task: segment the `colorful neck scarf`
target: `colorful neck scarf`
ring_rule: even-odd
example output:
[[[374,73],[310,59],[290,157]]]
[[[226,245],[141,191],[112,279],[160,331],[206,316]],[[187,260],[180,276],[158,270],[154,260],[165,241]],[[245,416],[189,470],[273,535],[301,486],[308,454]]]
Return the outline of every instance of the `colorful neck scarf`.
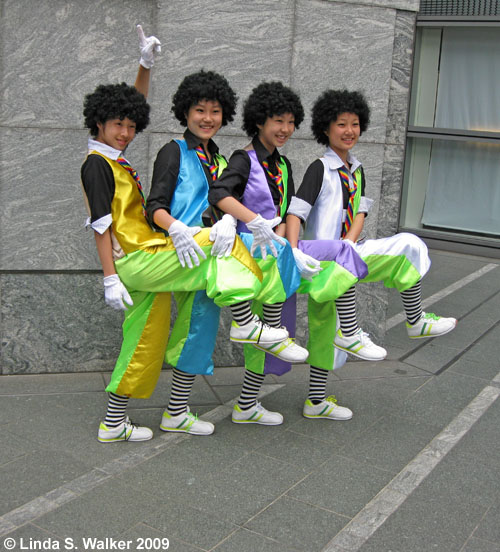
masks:
[[[210,163],[206,154],[204,150],[201,146],[197,146],[195,150],[202,164],[208,168],[213,181],[217,179],[218,168],[218,164],[215,156],[212,157],[212,163]]]
[[[119,156],[116,160],[119,164],[129,172],[135,181],[141,197],[141,202],[144,216],[146,216],[146,200],[144,195],[143,188],[141,183],[137,172],[131,166],[125,158]]]
[[[269,171],[269,166],[268,162],[264,160],[262,164],[270,178],[275,182],[278,188],[279,192],[279,206],[278,213],[280,213],[284,198],[283,175],[282,170],[278,162],[276,162],[277,171],[278,171],[276,175],[272,174],[270,170]]]
[[[349,193],[349,199],[347,208],[346,213],[346,218],[343,227],[341,237],[344,238],[348,232],[352,225],[353,221],[353,212],[354,198],[356,193],[357,187],[357,183],[354,175],[352,175],[352,187],[351,189],[349,178],[349,171],[344,167],[339,167],[338,171],[341,181],[348,191]]]

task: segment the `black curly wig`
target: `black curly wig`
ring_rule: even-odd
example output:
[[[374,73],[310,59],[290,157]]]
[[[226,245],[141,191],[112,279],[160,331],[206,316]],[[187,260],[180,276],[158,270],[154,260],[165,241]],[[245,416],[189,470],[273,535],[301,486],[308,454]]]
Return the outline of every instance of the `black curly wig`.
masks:
[[[186,114],[192,106],[203,100],[214,101],[218,101],[222,108],[222,127],[233,120],[235,113],[237,100],[237,96],[225,78],[221,75],[212,71],[201,70],[186,76],[180,84],[172,99],[173,104],[171,110],[182,126],[187,126]]]
[[[299,96],[292,90],[280,82],[274,81],[262,83],[253,89],[250,95],[245,102],[243,110],[243,120],[242,129],[251,137],[257,135],[259,130],[257,125],[264,125],[267,119],[276,115],[282,115],[286,113],[292,113],[295,119],[295,129],[299,127],[304,118],[304,111]]]
[[[136,133],[142,132],[149,125],[149,117],[150,107],[144,96],[134,87],[123,82],[120,84],[99,85],[94,92],[86,95],[84,101],[84,123],[94,138],[98,136],[98,130],[97,123],[104,124],[107,120],[118,119],[122,120],[128,118],[136,124]]]
[[[317,142],[324,145],[328,145],[329,141],[328,137],[325,133],[329,130],[330,123],[335,122],[341,113],[353,113],[358,116],[360,124],[360,134],[368,128],[370,113],[369,107],[363,94],[357,91],[337,90],[325,90],[318,98],[313,105],[312,110],[312,121],[311,128],[314,136]]]

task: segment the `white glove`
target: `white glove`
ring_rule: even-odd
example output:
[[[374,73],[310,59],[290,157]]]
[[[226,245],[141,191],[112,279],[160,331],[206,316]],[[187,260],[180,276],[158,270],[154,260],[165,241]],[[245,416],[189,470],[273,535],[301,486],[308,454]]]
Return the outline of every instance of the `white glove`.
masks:
[[[297,266],[302,278],[306,279],[311,281],[314,276],[319,273],[322,269],[319,261],[308,255],[303,252],[297,248],[292,249]]]
[[[227,257],[231,254],[233,247],[236,234],[236,229],[237,221],[231,214],[225,214],[219,221],[212,226],[209,237],[214,243],[211,252],[212,256],[217,256],[218,258]]]
[[[117,310],[126,310],[127,308],[126,304],[132,307],[133,302],[127,290],[116,273],[103,278],[105,298],[106,304]]]
[[[199,256],[206,260],[206,255],[199,245],[192,237],[202,230],[200,226],[189,227],[179,220],[177,220],[169,226],[168,232],[174,244],[180,263],[182,267],[188,266],[189,268],[193,268],[192,260],[196,266],[200,266],[200,261]]]
[[[355,244],[352,240],[345,238],[343,238],[342,241],[343,241],[350,244],[353,248],[355,245]]]
[[[143,30],[141,25],[137,25],[137,30],[139,38],[140,54],[141,52],[140,64],[147,69],[151,69],[154,64],[154,54],[157,52],[161,52],[161,44],[159,40],[154,36],[146,37]]]
[[[281,220],[281,217],[276,217],[270,220],[262,218],[260,214],[246,225],[252,233],[254,238],[250,251],[252,256],[257,247],[260,247],[263,260],[267,257],[266,245],[270,247],[273,256],[277,258],[277,251],[272,241],[275,240],[282,245],[286,245],[286,241],[273,232],[273,228],[280,224]]]

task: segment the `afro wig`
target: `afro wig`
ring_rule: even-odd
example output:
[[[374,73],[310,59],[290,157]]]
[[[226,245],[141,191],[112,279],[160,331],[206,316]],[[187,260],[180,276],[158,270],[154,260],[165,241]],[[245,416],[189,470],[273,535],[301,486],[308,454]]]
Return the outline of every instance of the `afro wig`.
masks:
[[[312,112],[312,121],[311,128],[314,136],[318,143],[325,145],[329,145],[329,140],[326,134],[331,123],[336,121],[339,116],[343,113],[353,113],[358,116],[360,124],[360,134],[366,130],[369,124],[370,110],[363,94],[356,91],[350,92],[346,90],[327,90],[317,99],[313,105]]]
[[[222,108],[222,127],[234,119],[237,97],[226,79],[221,75],[212,71],[199,70],[201,71],[186,76],[180,84],[172,99],[173,104],[171,110],[182,126],[187,126],[186,115],[191,107],[203,100],[214,101],[218,101]]]
[[[136,133],[142,132],[149,125],[149,117],[150,107],[144,96],[134,87],[123,82],[119,84],[99,85],[94,92],[85,96],[83,114],[85,119],[84,123],[94,138],[98,135],[98,123],[104,124],[107,120],[118,119],[122,120],[128,118],[136,124]]]
[[[281,82],[272,82],[262,83],[253,89],[250,95],[245,102],[243,110],[243,122],[242,129],[251,137],[257,135],[259,130],[257,125],[264,125],[267,119],[276,115],[282,115],[286,113],[292,113],[295,119],[295,128],[299,127],[304,118],[304,111],[299,96],[292,90],[281,83]]]

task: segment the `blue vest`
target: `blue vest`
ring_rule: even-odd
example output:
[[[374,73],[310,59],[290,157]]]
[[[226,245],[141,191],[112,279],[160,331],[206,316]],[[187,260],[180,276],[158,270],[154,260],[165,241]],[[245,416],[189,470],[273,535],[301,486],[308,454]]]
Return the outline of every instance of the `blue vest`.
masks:
[[[171,215],[188,226],[202,226],[202,214],[208,206],[208,192],[209,186],[206,174],[195,150],[188,148],[185,140],[178,139],[174,141],[179,145],[180,151],[180,165],[176,188],[174,192],[170,206]]]

